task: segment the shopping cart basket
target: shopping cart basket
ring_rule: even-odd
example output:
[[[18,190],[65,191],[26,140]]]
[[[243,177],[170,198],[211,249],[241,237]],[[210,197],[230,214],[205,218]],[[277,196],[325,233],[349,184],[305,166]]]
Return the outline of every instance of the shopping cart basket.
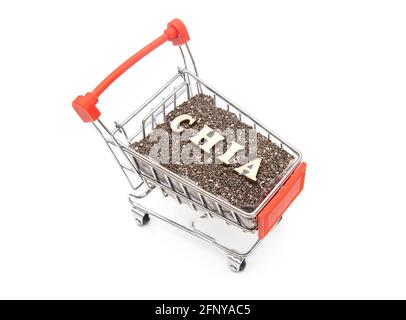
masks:
[[[281,219],[283,214],[303,188],[306,166],[302,159],[301,153],[199,77],[194,59],[188,45],[189,35],[185,26],[179,19],[174,19],[168,25],[162,35],[131,57],[115,70],[92,91],[73,100],[73,107],[84,122],[91,122],[103,138],[129,183],[132,189],[129,199],[136,222],[140,225],[145,225],[152,216],[179,228],[209,243],[226,252],[229,266],[232,271],[238,272],[245,268],[247,256],[251,254],[261,241]],[[229,203],[225,200],[206,191],[190,181],[174,173],[150,158],[129,147],[131,144],[144,138],[160,123],[164,122],[166,115],[194,95],[200,93],[210,95],[217,107],[223,108],[237,115],[240,121],[244,122],[295,157],[286,169],[278,178],[279,180],[254,211],[248,212]],[[167,41],[171,41],[174,45],[179,47],[184,66],[178,69],[174,76],[142,105],[121,122],[115,122],[112,130],[99,119],[101,114],[96,106],[99,96],[120,76],[141,59]],[[193,219],[186,224],[147,208],[140,204],[140,199],[147,197],[153,189],[160,190],[164,196],[172,195],[180,204],[184,203],[191,206],[197,215],[193,215]],[[242,238],[249,234],[251,235],[248,250],[240,250],[217,240],[217,236],[201,230],[195,223],[199,220],[212,220],[220,223],[223,228],[238,228]]]

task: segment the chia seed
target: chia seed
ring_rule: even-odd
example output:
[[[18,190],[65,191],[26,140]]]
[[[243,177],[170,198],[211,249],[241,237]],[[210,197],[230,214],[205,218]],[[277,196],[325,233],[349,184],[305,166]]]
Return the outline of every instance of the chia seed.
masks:
[[[169,140],[170,162],[160,164],[176,174],[186,178],[208,192],[225,200],[235,206],[247,211],[253,211],[267,194],[272,190],[283,175],[285,170],[294,157],[282,148],[257,132],[256,136],[257,144],[257,157],[263,159],[257,174],[257,181],[251,181],[233,170],[243,164],[234,163],[227,165],[213,161],[200,164],[192,163],[185,164],[172,161],[172,140]],[[155,129],[163,129],[172,134],[170,124],[173,119],[182,114],[188,114],[197,120],[191,125],[182,123],[182,127],[199,131],[206,125],[214,129],[225,130],[230,128],[235,129],[253,129],[252,127],[240,121],[235,114],[214,106],[212,97],[200,94],[195,96],[178,106],[166,116],[165,122],[157,125]],[[145,138],[129,146],[141,154],[148,156],[155,143],[149,139],[150,135]],[[191,142],[185,141],[180,141],[181,149]],[[245,150],[248,150],[249,137],[247,133]],[[228,147],[224,142],[224,153]],[[202,150],[201,161],[204,159]]]

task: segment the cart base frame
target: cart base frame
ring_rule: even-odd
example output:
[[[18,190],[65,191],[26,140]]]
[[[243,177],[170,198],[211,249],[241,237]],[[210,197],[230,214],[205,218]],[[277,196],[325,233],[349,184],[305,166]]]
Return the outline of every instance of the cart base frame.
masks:
[[[216,241],[216,239],[204,232],[196,228],[194,221],[187,225],[182,224],[170,218],[163,213],[159,213],[144,206],[139,203],[139,200],[148,196],[148,194],[156,187],[152,186],[146,192],[141,191],[136,194],[132,193],[127,196],[131,206],[131,212],[138,226],[145,226],[150,222],[150,218],[152,217],[167,223],[209,244],[224,252],[226,256],[229,269],[234,272],[240,272],[244,270],[247,264],[246,259],[252,254],[262,241],[261,239],[257,238],[255,242],[251,244],[247,251],[241,252],[230,248]],[[203,212],[199,219],[209,218],[209,214]],[[282,216],[275,226],[279,224],[282,219]]]

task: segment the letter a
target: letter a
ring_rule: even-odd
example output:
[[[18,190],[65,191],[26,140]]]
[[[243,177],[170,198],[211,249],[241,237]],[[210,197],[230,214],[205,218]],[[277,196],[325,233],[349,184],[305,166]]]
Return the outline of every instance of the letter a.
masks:
[[[262,160],[261,158],[256,158],[258,159],[253,160],[242,166],[234,169],[236,171],[241,175],[245,175],[248,179],[255,181],[257,180],[256,178],[258,170],[259,170],[260,164]]]

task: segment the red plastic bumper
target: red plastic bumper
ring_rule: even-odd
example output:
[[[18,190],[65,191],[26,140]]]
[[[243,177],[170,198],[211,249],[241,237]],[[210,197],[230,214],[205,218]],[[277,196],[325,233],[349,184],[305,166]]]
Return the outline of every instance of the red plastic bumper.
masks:
[[[262,239],[270,232],[273,227],[279,220],[283,214],[290,205],[303,189],[305,177],[306,167],[306,163],[302,162],[299,166],[280,189],[276,194],[266,205],[263,209],[258,215],[258,222],[259,238]]]

